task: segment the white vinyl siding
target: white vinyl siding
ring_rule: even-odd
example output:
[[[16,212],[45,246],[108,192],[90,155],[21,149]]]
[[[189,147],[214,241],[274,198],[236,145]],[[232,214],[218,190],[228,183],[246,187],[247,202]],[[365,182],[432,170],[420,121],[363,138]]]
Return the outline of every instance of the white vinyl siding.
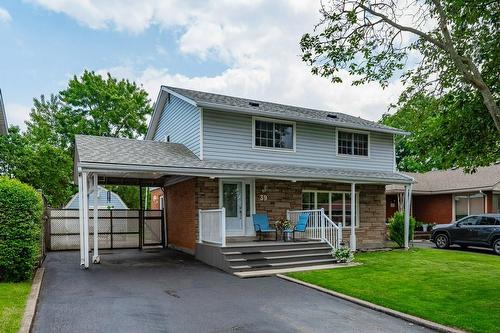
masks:
[[[200,124],[201,118],[199,109],[195,106],[175,96],[171,96],[170,101],[165,107],[161,114],[157,129],[152,140],[159,141],[166,141],[167,136],[170,142],[183,144],[200,158]]]
[[[393,171],[394,167],[393,134],[370,132],[369,157],[357,158],[349,156],[337,155],[336,140],[336,129],[332,126],[298,122],[295,126],[295,153],[291,153],[287,150],[281,150],[253,149],[253,129],[252,116],[205,109],[203,113],[204,117],[203,122],[203,150],[205,159],[233,160],[292,164],[306,166],[341,168],[368,170]]]

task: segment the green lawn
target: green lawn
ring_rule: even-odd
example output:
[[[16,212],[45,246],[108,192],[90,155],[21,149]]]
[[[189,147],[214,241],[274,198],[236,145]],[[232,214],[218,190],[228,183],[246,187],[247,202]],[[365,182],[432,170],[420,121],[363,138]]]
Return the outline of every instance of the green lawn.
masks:
[[[0,332],[5,333],[13,333],[18,332],[24,311],[28,295],[30,294],[31,282],[23,282],[21,283],[0,283]]]
[[[500,332],[500,257],[493,255],[431,249],[415,249],[408,251],[396,250],[392,251],[363,253],[357,255],[356,261],[363,263],[361,266],[337,269],[290,273],[289,276],[336,291],[363,299],[380,305],[440,323],[473,332]]]

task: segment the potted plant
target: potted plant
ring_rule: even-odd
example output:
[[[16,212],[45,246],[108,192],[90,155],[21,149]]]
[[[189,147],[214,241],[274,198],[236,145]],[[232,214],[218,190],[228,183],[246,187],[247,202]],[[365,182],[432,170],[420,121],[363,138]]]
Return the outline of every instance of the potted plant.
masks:
[[[290,239],[285,239],[285,237],[290,237],[290,233],[285,233],[282,231],[286,230],[291,229],[292,225],[292,223],[290,220],[286,219],[279,219],[275,222],[275,226],[277,230],[280,230],[283,236],[283,240],[285,241]]]

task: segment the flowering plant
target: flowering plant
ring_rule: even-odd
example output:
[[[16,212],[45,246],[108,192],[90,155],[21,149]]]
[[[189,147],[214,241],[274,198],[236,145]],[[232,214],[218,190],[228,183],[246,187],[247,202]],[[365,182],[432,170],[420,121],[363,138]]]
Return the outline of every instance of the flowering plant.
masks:
[[[347,247],[342,246],[336,249],[337,250],[332,251],[332,255],[338,262],[345,263],[351,262],[354,258],[354,255],[352,251]]]
[[[292,225],[292,223],[290,220],[284,219],[280,219],[275,222],[275,227],[280,230],[283,230],[290,229]]]

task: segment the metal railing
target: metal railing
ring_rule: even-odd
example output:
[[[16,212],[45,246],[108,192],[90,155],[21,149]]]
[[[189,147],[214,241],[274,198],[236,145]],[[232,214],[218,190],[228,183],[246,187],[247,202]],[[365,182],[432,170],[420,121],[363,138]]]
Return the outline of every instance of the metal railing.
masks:
[[[316,209],[314,210],[299,210],[287,211],[287,217],[293,224],[297,223],[300,214],[305,213],[309,213],[309,217],[307,227],[304,233],[305,238],[320,240],[325,242],[333,249],[339,248],[342,241],[342,227],[341,223],[336,224],[324,213],[324,209]]]
[[[222,246],[226,246],[226,219],[225,208],[219,208],[221,209],[199,210],[199,222],[198,226],[199,230],[199,242],[202,243],[203,242],[219,244]]]

